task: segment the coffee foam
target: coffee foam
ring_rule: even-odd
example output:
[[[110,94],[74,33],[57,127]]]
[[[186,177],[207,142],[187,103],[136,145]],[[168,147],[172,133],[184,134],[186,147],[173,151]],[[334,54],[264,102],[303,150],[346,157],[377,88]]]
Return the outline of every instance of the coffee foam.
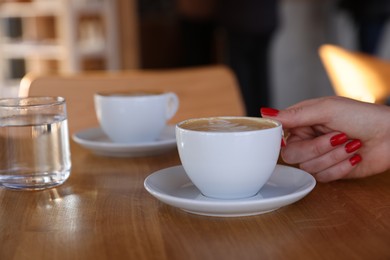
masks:
[[[187,129],[196,131],[219,132],[238,132],[251,131],[271,128],[277,126],[273,123],[268,121],[261,121],[249,119],[241,118],[210,118],[206,119],[191,120],[181,125],[181,127]]]

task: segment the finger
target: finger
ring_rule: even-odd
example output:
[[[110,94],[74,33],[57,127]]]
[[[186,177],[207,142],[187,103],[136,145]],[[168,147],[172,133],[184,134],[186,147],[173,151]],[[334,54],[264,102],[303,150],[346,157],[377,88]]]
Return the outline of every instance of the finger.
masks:
[[[318,135],[313,128],[309,127],[296,127],[298,128],[291,129],[287,132],[289,133],[288,142],[292,142],[296,140],[303,140],[312,139],[318,136]]]
[[[292,128],[296,127],[317,125],[326,124],[331,118],[332,112],[331,110],[332,106],[331,102],[335,102],[330,98],[317,98],[319,99],[307,100],[299,103],[284,110],[279,111],[274,109],[262,108],[261,111],[263,117],[271,117],[282,122],[284,128]]]
[[[346,132],[351,137],[361,137],[363,131],[371,131],[372,128],[368,122],[379,122],[382,120],[376,116],[381,115],[381,111],[383,107],[374,104],[362,102],[347,98],[335,96],[314,99],[301,102],[284,110],[279,111],[264,109],[261,110],[263,116],[271,117],[281,122],[284,129],[290,129],[300,127],[310,127],[320,126],[325,129],[320,130],[327,132],[328,130]],[[352,122],[356,127],[352,128],[344,122]],[[358,118],[366,118],[368,119],[363,121]],[[369,136],[375,136],[372,132]],[[271,111],[272,113],[266,113]]]
[[[324,171],[324,170],[333,166],[349,158],[351,153],[358,151],[361,146],[361,142],[358,140],[353,140],[344,145],[345,146],[340,146],[321,156],[305,162],[300,164],[300,168],[308,172],[313,174]]]
[[[354,154],[349,158],[337,164],[318,173],[314,175],[314,176],[318,182],[328,182],[340,179],[349,178],[351,178],[351,174],[357,165],[362,161],[362,157],[358,154]]]
[[[303,140],[296,136],[292,136],[288,139],[287,144],[281,151],[281,155],[283,159],[286,163],[293,164],[298,164],[312,160],[321,156],[331,151],[336,147],[347,142],[348,138],[345,134],[338,132],[333,132],[311,139]]]

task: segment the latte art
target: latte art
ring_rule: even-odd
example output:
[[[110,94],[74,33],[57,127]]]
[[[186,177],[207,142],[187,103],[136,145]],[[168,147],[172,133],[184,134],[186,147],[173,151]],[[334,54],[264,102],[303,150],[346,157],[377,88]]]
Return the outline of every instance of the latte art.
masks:
[[[265,119],[236,118],[206,118],[204,119],[190,120],[180,125],[180,127],[185,129],[197,131],[218,132],[241,132],[259,130],[271,128],[276,127],[276,124],[272,122]]]

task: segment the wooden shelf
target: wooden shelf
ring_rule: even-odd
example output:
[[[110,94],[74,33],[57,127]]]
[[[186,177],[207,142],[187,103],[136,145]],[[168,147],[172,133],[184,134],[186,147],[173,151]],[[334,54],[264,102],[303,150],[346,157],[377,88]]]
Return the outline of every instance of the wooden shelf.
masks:
[[[0,4],[0,19],[17,18],[22,19],[22,35],[16,39],[8,39],[0,27],[0,73],[4,74],[7,59],[24,59],[31,65],[27,68],[33,71],[36,67],[41,73],[44,69],[52,69],[45,60],[57,60],[56,68],[59,72],[74,73],[81,71],[86,61],[97,60],[104,70],[116,70],[120,68],[117,19],[116,0],[32,0],[28,2],[4,2]],[[7,82],[6,76],[0,74],[0,86]],[[39,65],[40,60],[46,64]],[[33,59],[29,63],[27,59]]]
[[[29,17],[58,15],[63,11],[62,9],[64,5],[68,1],[68,4],[72,6],[73,11],[79,14],[84,14],[88,15],[94,14],[98,14],[105,11],[104,1],[73,1],[71,4],[68,0],[54,0],[50,1],[45,1],[19,2],[9,2],[1,3],[0,13],[0,17],[4,18],[9,17]]]
[[[43,1],[30,2],[6,2],[1,4],[0,13],[0,17],[4,18],[9,17],[27,17],[44,16],[57,15],[61,12],[59,2],[60,1],[54,0],[52,1],[45,1],[43,4]]]
[[[38,56],[42,58],[49,59],[63,59],[64,53],[63,46],[58,44],[42,43],[35,42],[37,43],[19,42],[14,43],[8,43],[2,44],[3,52],[3,58],[23,58],[34,57]]]

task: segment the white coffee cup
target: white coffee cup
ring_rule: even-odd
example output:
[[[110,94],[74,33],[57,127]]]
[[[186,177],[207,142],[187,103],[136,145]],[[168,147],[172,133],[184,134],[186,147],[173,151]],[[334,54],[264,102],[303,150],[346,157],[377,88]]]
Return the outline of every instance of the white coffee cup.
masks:
[[[95,108],[98,120],[102,129],[113,142],[122,143],[137,143],[155,141],[160,135],[163,130],[166,126],[167,121],[173,117],[177,111],[179,106],[179,100],[176,94],[171,92],[156,92],[134,91],[126,92],[102,92],[94,94]]]
[[[272,174],[276,166],[280,150],[282,134],[282,124],[274,120],[250,117],[215,117],[213,118],[202,118],[185,120],[176,125],[176,139],[181,162],[186,173],[195,186],[200,190],[203,195],[219,199],[238,199],[254,196],[268,180]]]

